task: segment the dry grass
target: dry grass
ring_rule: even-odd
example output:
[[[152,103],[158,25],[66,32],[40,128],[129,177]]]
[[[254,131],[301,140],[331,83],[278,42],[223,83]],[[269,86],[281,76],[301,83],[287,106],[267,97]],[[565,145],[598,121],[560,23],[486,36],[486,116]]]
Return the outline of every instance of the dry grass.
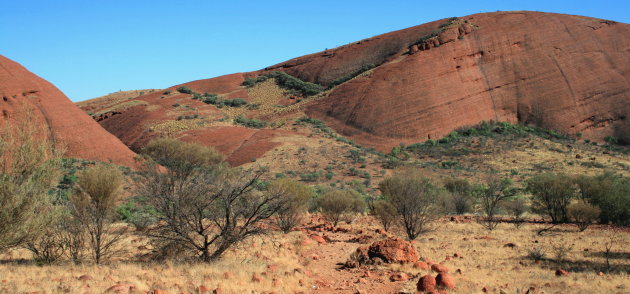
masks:
[[[479,293],[485,286],[492,293],[498,293],[501,289],[507,293],[517,293],[517,289],[525,290],[534,287],[546,293],[567,293],[567,288],[572,293],[627,293],[630,289],[630,250],[627,246],[630,236],[627,232],[618,234],[620,238],[616,247],[615,257],[611,260],[613,272],[600,276],[599,272],[606,272],[606,262],[603,256],[604,244],[609,240],[610,231],[603,229],[592,229],[579,233],[577,227],[570,225],[560,226],[549,235],[540,237],[535,232],[544,226],[540,224],[526,224],[519,231],[510,224],[502,224],[493,232],[486,231],[477,223],[465,223],[443,222],[438,230],[427,234],[417,240],[415,246],[422,257],[435,262],[444,262],[456,279],[457,290],[452,293]],[[541,248],[547,255],[547,259],[538,263],[528,258],[528,249]],[[553,250],[562,244],[569,248],[564,261],[557,260]],[[570,271],[567,277],[555,277],[555,271],[560,268]],[[406,285],[406,289],[415,289],[415,281]],[[517,248],[505,247],[506,243],[515,243]],[[430,271],[418,271],[420,277]],[[464,258],[452,257],[456,253]],[[462,273],[455,273],[460,268]]]
[[[105,266],[63,264],[47,266],[39,266],[29,263],[21,264],[7,260],[7,255],[0,256],[0,293],[24,293],[38,291],[49,293],[103,293],[110,287],[119,283],[133,284],[139,294],[158,289],[171,293],[198,293],[200,286],[204,286],[211,291],[219,287],[225,293],[245,293],[253,290],[263,292],[293,293],[306,290],[309,278],[304,274],[305,270],[298,262],[297,249],[293,246],[301,237],[301,233],[295,232],[287,235],[279,234],[249,239],[238,247],[226,253],[225,257],[215,263],[207,264],[200,263],[186,264],[169,263],[163,264],[127,262],[121,261]],[[12,258],[26,257],[24,250],[11,253]],[[89,275],[92,279],[85,281],[77,279],[84,275]],[[254,275],[261,277],[260,282],[252,281]],[[274,279],[280,281],[274,284]],[[301,286],[299,280],[303,281]]]

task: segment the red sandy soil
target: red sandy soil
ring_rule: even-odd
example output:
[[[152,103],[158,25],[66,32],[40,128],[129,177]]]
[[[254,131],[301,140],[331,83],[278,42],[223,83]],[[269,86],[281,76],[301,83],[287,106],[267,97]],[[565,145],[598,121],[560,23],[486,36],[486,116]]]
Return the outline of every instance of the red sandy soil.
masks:
[[[114,163],[131,167],[135,166],[134,153],[117,138],[105,130],[68,99],[65,95],[50,83],[30,72],[19,64],[0,55],[0,101],[0,123],[12,120],[21,115],[25,106],[33,110],[34,122],[46,124],[45,128],[50,129],[53,139],[61,141],[66,145],[67,151],[65,157],[77,158]]]

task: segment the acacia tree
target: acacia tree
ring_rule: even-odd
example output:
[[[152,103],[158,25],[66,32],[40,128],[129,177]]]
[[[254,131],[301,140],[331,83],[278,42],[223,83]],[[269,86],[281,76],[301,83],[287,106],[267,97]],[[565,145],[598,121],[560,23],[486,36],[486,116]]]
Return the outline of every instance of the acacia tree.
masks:
[[[497,176],[490,176],[485,179],[485,183],[477,188],[477,194],[481,201],[482,207],[486,217],[483,221],[483,225],[489,230],[493,230],[497,227],[499,222],[497,218],[497,214],[499,206],[504,200],[508,199],[516,194],[516,190],[512,188],[512,181],[508,178],[501,178]]]
[[[393,176],[385,179],[379,185],[379,189],[387,201],[396,208],[400,222],[403,226],[407,235],[410,240],[414,240],[421,234],[430,229],[430,224],[438,218],[441,214],[441,210],[438,204],[442,190],[434,184],[430,178],[424,177],[420,171],[414,169],[397,171]]]
[[[50,219],[51,200],[48,195],[48,191],[56,185],[61,172],[60,164],[64,149],[50,139],[48,133],[39,122],[35,120],[30,110],[24,107],[23,115],[15,119],[14,123],[5,121],[0,130],[0,251],[23,244],[25,241],[39,236]]]
[[[115,211],[117,202],[120,198],[123,185],[123,176],[121,171],[115,166],[107,164],[101,163],[84,171],[79,175],[75,191],[70,197],[69,205],[73,216],[88,235],[89,247],[96,264],[100,264],[114,253],[116,244],[120,242],[125,232],[124,228],[116,227],[114,224],[116,217]]]
[[[280,193],[263,193],[257,189],[262,172],[245,171],[229,167],[221,162],[222,156],[213,149],[198,144],[186,143],[173,139],[157,139],[148,144],[143,152],[167,170],[154,165],[147,165],[139,182],[139,193],[148,199],[148,203],[154,207],[157,213],[157,223],[146,231],[159,248],[173,248],[192,251],[203,261],[208,262],[218,258],[233,245],[251,236],[263,233],[265,227],[262,223],[278,212],[287,209],[287,200]]]

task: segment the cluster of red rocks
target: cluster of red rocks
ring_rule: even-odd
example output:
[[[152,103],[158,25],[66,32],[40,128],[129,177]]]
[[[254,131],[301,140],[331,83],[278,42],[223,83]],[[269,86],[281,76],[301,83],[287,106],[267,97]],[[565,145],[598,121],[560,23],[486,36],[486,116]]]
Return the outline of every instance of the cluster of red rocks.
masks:
[[[410,242],[405,241],[399,238],[388,238],[373,243],[369,246],[361,246],[353,253],[345,265],[348,268],[355,268],[367,265],[378,265],[384,263],[400,263],[398,264],[412,263],[415,269],[426,270],[430,269],[438,274],[434,277],[428,274],[420,278],[417,284],[417,290],[428,293],[440,293],[439,291],[455,289],[455,285],[454,278],[449,274],[449,270],[445,265],[433,262],[429,260],[420,262],[418,254]],[[411,278],[407,273],[400,272],[392,274],[389,278],[391,282],[405,281]],[[461,254],[455,253],[454,257],[462,258]]]

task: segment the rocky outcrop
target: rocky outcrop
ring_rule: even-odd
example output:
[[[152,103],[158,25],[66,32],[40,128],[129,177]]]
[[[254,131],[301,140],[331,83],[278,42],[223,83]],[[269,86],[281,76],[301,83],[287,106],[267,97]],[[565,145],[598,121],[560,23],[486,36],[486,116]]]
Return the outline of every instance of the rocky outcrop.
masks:
[[[361,144],[378,148],[384,151],[400,143],[412,143],[440,137],[460,127],[493,120],[535,125],[573,135],[580,133],[585,138],[600,140],[607,136],[614,136],[626,143],[630,142],[630,104],[627,99],[630,92],[630,25],[585,17],[535,12],[496,12],[460,18],[468,23],[448,28],[419,44],[418,52],[401,56],[397,60],[384,63],[364,77],[354,79],[336,87],[327,97],[307,107],[307,114],[326,121],[333,128]],[[413,45],[407,52],[414,52]]]
[[[12,120],[22,115],[25,110],[30,109],[33,114],[32,122],[44,124],[46,129],[50,130],[50,135],[55,141],[63,143],[67,150],[65,157],[110,162],[135,168],[136,164],[134,158],[135,154],[117,138],[105,130],[96,122],[74,104],[60,91],[50,83],[30,72],[19,64],[0,55],[0,104],[0,123]]]

